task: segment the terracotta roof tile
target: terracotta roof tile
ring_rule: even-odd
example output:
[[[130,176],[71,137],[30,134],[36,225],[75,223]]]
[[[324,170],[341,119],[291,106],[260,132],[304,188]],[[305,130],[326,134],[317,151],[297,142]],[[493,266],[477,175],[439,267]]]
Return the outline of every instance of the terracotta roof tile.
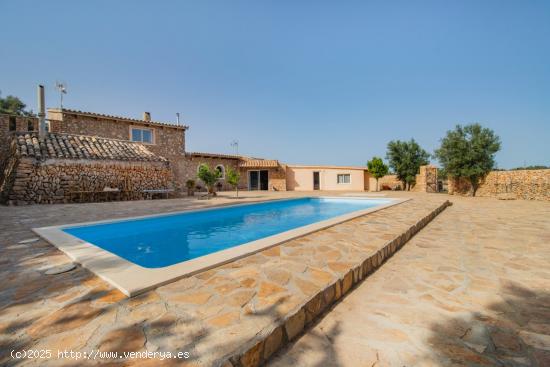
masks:
[[[132,161],[167,161],[166,158],[156,155],[149,150],[143,144],[127,141],[90,136],[70,134],[50,133],[43,139],[39,141],[37,133],[16,133],[17,144],[19,155],[26,157],[33,157],[42,160],[52,158],[77,159],[117,160]]]
[[[258,159],[247,159],[245,160],[239,164],[239,167],[251,167],[264,168],[276,167],[280,166],[278,160]]]
[[[245,159],[247,158],[245,157],[240,155],[220,154],[216,153],[196,152],[190,152],[189,155],[193,157],[198,157],[215,158],[236,159],[240,160]]]

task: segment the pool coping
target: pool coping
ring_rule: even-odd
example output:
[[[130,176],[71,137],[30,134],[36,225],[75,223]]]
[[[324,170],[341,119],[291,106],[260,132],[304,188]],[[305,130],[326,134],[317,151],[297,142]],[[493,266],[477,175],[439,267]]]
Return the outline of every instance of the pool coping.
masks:
[[[341,196],[319,196],[319,198],[330,198],[378,201],[382,200],[390,202],[375,207],[359,210],[280,233],[186,261],[160,268],[146,268],[133,263],[95,245],[62,231],[67,227],[86,226],[132,220],[174,215],[184,213],[208,211],[224,208],[250,205],[278,201],[295,200],[299,198],[286,198],[251,202],[228,205],[215,205],[211,207],[139,216],[44,227],[31,229],[38,235],[63,252],[76,263],[87,269],[116,288],[129,297],[133,296],[192,275],[226,264],[308,234],[319,231],[364,215],[385,209],[405,202],[412,199],[405,198],[355,197]]]

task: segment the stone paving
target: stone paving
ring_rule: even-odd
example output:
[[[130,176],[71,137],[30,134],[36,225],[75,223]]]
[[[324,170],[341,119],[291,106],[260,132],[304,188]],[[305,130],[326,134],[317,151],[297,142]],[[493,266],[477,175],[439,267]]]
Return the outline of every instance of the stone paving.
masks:
[[[326,314],[321,320],[296,342],[271,360],[270,367],[296,366],[550,366],[550,202],[502,201],[486,198],[460,198],[451,196],[452,205],[436,218],[385,264]]]
[[[29,229],[33,227],[180,210],[193,207],[234,202],[229,196],[206,201],[184,199],[141,202],[84,204],[1,208],[0,221],[2,257],[0,268],[0,363],[19,365],[81,365],[101,362],[50,359],[12,360],[8,353],[13,349],[40,349],[84,351],[188,351],[191,357],[183,364],[192,366],[231,365],[255,366],[271,355],[288,339],[293,338],[326,307],[343,295],[356,283],[378,266],[443,207],[448,197],[440,195],[415,195],[412,200],[288,242],[259,253],[164,286],[134,298],[129,299],[83,268],[57,275],[44,275],[44,270],[69,261],[66,256],[44,241],[28,244],[17,244],[21,240],[33,236]],[[118,365],[144,364],[143,360],[123,360],[112,363]],[[246,200],[265,199],[265,194],[248,193]],[[273,198],[299,194],[295,193],[267,194]],[[164,364],[182,365],[181,360],[167,360]],[[159,360],[149,360],[150,365],[159,365]]]

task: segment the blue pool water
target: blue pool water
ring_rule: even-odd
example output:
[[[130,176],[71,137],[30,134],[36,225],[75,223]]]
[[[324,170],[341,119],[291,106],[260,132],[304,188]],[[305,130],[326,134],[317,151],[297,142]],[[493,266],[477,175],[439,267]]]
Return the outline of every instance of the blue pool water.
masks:
[[[143,267],[150,268],[160,268],[178,263],[300,227],[355,211],[386,204],[388,200],[374,200],[339,198],[301,198],[227,207],[195,212],[186,212],[156,217],[129,220],[86,226],[66,228],[64,232],[68,233]]]

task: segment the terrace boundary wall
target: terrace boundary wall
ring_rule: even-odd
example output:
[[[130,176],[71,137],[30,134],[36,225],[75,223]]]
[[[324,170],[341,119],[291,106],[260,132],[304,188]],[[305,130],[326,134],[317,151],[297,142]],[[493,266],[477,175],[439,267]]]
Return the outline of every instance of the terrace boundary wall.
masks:
[[[448,201],[444,201],[425,216],[400,234],[388,241],[376,252],[361,260],[354,266],[349,269],[345,275],[310,297],[310,300],[295,312],[287,315],[269,330],[264,330],[256,335],[255,340],[242,346],[241,350],[236,351],[224,361],[220,361],[220,365],[231,367],[249,367],[262,365],[275,353],[300,335],[331,306],[337,302],[346,294],[371,274],[402,247],[416,234],[447,207],[452,204]]]
[[[501,197],[511,199],[538,200],[545,201],[550,201],[550,169],[542,169],[538,170],[524,170],[494,171],[490,172],[482,181],[476,193],[476,196],[485,197]],[[472,192],[472,186],[466,179],[449,178],[448,183],[448,188],[449,194],[454,195],[471,196]]]

